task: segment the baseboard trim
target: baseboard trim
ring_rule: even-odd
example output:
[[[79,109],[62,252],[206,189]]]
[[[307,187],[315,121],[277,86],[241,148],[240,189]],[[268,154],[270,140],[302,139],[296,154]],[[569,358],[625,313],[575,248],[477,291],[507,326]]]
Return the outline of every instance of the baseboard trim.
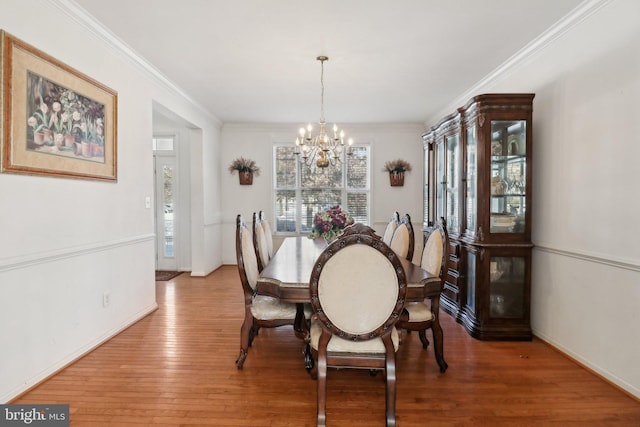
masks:
[[[593,374],[604,381],[639,403],[640,403],[640,391],[631,385],[617,377],[586,362],[572,352],[560,345],[553,342],[542,335],[538,334],[534,330],[533,336],[540,341],[572,362],[578,365],[587,371]]]
[[[5,403],[10,403],[18,399],[40,385],[66,368],[84,357],[112,338],[119,334],[158,309],[158,305],[154,302],[152,305],[137,313],[118,327],[108,332],[104,335],[77,350],[64,359],[42,372],[27,380],[23,383],[23,387],[19,387],[11,391],[5,396],[0,397],[0,402]]]

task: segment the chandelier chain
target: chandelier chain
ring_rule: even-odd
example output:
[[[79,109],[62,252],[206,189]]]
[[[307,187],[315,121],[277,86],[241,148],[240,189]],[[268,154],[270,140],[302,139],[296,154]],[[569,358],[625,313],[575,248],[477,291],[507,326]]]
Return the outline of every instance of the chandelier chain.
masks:
[[[323,79],[324,73],[324,61],[327,59],[321,59],[321,122],[323,123],[325,122],[324,109],[324,77]]]

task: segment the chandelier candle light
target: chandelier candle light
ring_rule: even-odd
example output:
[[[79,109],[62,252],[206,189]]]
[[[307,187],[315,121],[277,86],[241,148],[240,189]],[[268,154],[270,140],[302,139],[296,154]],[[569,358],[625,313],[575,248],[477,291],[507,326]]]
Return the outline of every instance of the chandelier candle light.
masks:
[[[337,125],[333,124],[333,136],[328,135],[326,131],[326,124],[324,114],[324,82],[323,78],[324,62],[330,59],[326,56],[318,56],[316,59],[321,62],[321,115],[319,124],[320,128],[318,135],[312,136],[313,127],[309,123],[306,128],[300,128],[299,135],[296,139],[295,155],[301,156],[301,161],[307,165],[311,166],[315,162],[316,166],[320,168],[327,168],[330,164],[334,165],[340,161],[341,152],[345,145],[344,140],[344,130],[338,131]],[[351,155],[353,140],[349,138],[348,142],[347,155]]]

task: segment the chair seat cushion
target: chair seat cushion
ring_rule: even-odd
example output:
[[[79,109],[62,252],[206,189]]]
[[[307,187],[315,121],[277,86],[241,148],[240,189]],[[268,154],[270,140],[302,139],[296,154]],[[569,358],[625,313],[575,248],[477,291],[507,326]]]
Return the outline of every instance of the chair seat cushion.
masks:
[[[327,348],[327,352],[365,353],[385,353],[385,349],[384,344],[381,338],[376,338],[371,340],[361,341],[354,341],[346,340],[336,336],[332,336],[329,341]],[[312,318],[310,332],[310,343],[313,349],[317,350],[320,337],[322,333],[322,327],[320,321]],[[391,336],[395,351],[397,351],[399,344],[399,336],[395,327],[391,331]]]
[[[410,302],[405,305],[404,309],[408,312],[409,316],[409,322],[423,322],[433,320],[434,317],[433,314],[428,306],[422,302]]]
[[[254,318],[261,320],[288,319],[294,319],[296,314],[296,304],[290,303],[283,303],[278,299],[273,297],[262,295],[256,295],[253,299],[251,310]],[[304,304],[304,314],[306,319],[310,319],[312,314],[312,308],[310,304]]]
[[[282,303],[279,299],[263,295],[256,295],[253,299],[251,310],[253,317],[260,320],[287,319],[294,319],[296,314],[296,305],[292,303]]]

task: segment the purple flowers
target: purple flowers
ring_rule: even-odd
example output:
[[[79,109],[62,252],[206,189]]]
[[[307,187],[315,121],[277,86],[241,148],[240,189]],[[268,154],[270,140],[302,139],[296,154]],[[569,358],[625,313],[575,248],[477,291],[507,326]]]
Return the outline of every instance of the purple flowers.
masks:
[[[314,223],[312,231],[309,237],[313,239],[321,236],[330,241],[336,238],[342,234],[345,227],[354,223],[353,218],[344,210],[338,205],[329,208],[327,211],[317,213],[314,218]]]

